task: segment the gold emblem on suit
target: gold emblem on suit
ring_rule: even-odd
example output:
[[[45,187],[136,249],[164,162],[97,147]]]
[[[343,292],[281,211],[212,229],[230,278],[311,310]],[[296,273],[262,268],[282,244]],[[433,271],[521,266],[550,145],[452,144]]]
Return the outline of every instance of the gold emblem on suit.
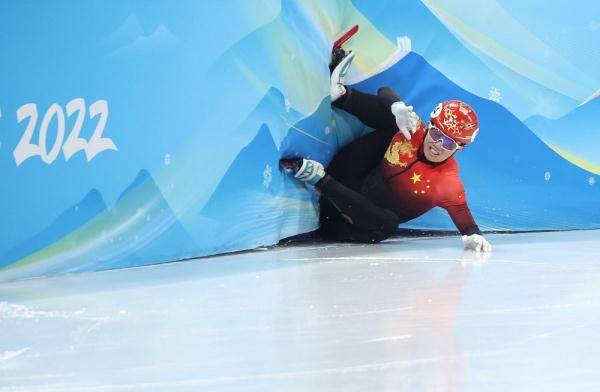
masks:
[[[394,166],[408,167],[407,166],[406,158],[413,158],[417,148],[412,146],[412,145],[409,141],[405,140],[405,141],[391,143],[387,150],[385,154],[385,158],[387,162]],[[401,160],[401,156],[406,160],[403,161]]]

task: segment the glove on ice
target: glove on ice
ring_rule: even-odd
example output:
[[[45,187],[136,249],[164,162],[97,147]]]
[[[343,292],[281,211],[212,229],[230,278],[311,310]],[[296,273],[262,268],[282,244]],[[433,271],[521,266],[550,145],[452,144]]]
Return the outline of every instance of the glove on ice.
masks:
[[[477,252],[491,252],[491,244],[481,235],[477,234],[473,234],[469,236],[465,235],[462,236],[462,240],[464,244],[466,249],[471,249]]]

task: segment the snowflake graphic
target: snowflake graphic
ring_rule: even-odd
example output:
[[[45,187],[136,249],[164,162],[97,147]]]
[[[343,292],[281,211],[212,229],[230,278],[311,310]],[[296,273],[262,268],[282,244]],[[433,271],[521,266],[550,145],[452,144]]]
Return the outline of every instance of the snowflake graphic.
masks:
[[[171,163],[171,155],[168,153],[167,153],[164,158],[164,164],[165,166],[169,166]]]
[[[330,131],[331,133],[331,128],[328,126],[327,125],[324,129],[324,131],[325,135],[329,135]]]
[[[501,92],[498,88],[494,87],[491,89],[490,90],[488,96],[490,100],[494,101],[495,102],[500,103],[501,99],[502,99]]]
[[[550,172],[546,172],[545,171],[544,176],[545,181],[550,181],[551,177],[551,173]]]
[[[267,164],[263,172],[263,186],[267,189],[268,189],[272,180],[272,170],[271,166]]]
[[[407,36],[400,36],[396,37],[396,43],[399,50],[403,52],[410,52],[412,49],[412,44],[411,39]]]
[[[591,186],[593,186],[595,183],[595,179],[594,177],[590,177],[588,180],[588,184]]]
[[[284,103],[285,107],[285,111],[288,113],[290,112],[291,108],[291,103],[288,98],[285,98]]]

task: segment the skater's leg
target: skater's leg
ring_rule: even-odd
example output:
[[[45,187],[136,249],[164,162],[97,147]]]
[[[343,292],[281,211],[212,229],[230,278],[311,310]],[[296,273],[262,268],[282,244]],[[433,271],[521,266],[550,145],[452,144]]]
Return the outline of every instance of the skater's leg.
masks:
[[[397,131],[395,118],[391,110],[392,103],[402,100],[394,91],[387,87],[381,87],[376,95],[365,93],[350,88],[346,88],[346,93],[333,103],[333,106],[342,109],[355,116],[364,124],[379,131],[386,130]]]
[[[327,200],[351,226],[361,231],[371,231],[384,233],[386,238],[392,235],[401,221],[393,211],[377,206],[359,192],[344,185],[328,174],[317,184],[323,195]],[[321,223],[324,223],[326,216],[332,215],[330,211],[322,211]],[[330,210],[332,207],[326,207]]]
[[[320,221],[323,231],[329,234],[327,238],[349,241],[362,242],[378,242],[393,235],[400,221],[397,215],[392,211],[379,207],[360,193],[362,179],[350,179],[345,181],[345,185],[325,173],[321,165],[317,162],[301,158],[286,158],[280,160],[280,167],[284,170],[288,170],[294,173],[295,178],[314,184],[322,193],[321,203]]]
[[[369,230],[360,228],[352,224],[342,216],[340,212],[331,202],[327,197],[321,195],[320,202],[320,226],[317,235],[323,239],[328,240],[347,242],[370,243],[375,243],[387,239],[394,233],[382,230]]]
[[[378,131],[364,135],[349,144],[336,153],[332,160],[327,168],[327,172],[335,178],[344,183],[346,179],[363,179],[380,163],[391,140],[394,134],[394,131]]]

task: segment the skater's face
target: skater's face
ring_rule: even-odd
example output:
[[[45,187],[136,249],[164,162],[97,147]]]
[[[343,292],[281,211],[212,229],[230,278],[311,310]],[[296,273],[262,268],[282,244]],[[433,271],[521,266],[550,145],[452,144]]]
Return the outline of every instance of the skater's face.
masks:
[[[428,131],[424,141],[424,153],[425,157],[428,161],[436,163],[445,161],[452,156],[455,152],[463,148],[452,139],[445,135],[439,130],[437,128],[428,126]]]

